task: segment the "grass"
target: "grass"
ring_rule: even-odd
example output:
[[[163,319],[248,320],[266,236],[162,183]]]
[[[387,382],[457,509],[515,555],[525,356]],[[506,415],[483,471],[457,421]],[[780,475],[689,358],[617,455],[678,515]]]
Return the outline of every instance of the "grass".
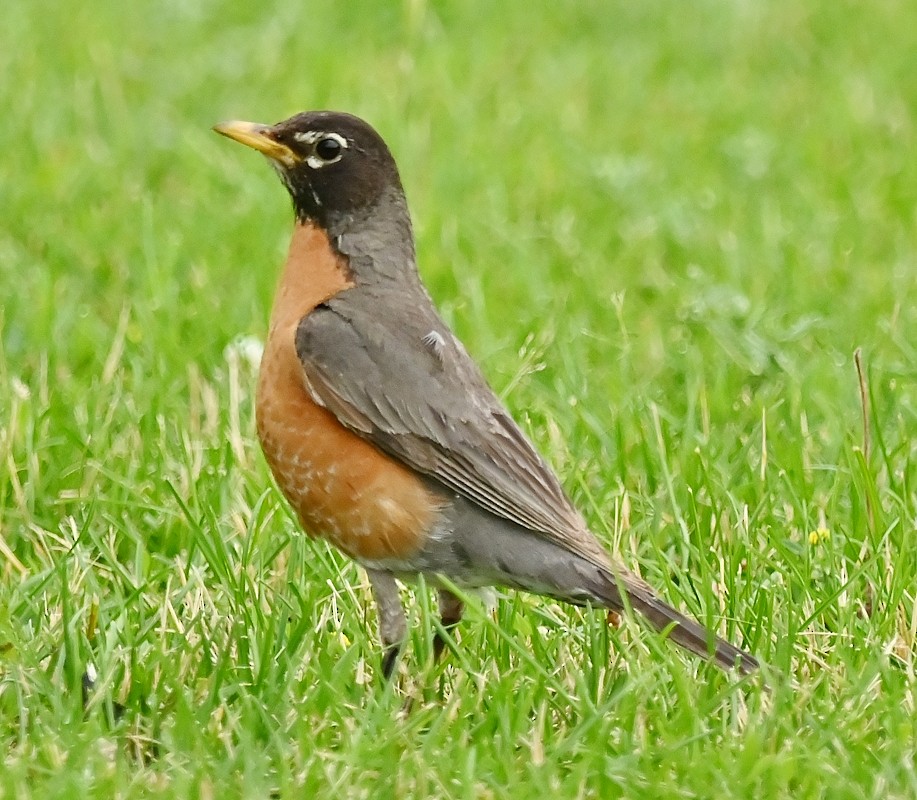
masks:
[[[905,1],[793,3],[516,3],[281,3],[271,9],[239,2],[127,4],[106,0],[65,10],[36,3],[8,3],[0,33],[0,213],[0,567],[0,797],[569,797],[902,798],[916,795],[915,744],[917,315],[915,11]],[[672,600],[752,649],[768,666],[766,680],[739,682],[687,657],[635,626],[609,631],[602,615],[508,593],[493,616],[474,605],[445,664],[432,666],[430,593],[413,591],[411,638],[395,691],[381,686],[374,613],[364,575],[298,530],[272,485],[253,437],[251,337],[262,337],[291,218],[283,189],[258,158],[209,133],[212,122],[233,117],[272,121],[310,106],[348,109],[373,120],[397,155],[416,221],[420,267],[444,314],[552,463],[602,539]],[[853,350],[862,348],[869,393],[870,451],[865,451]],[[81,707],[80,678],[89,660],[100,670],[87,715]]]

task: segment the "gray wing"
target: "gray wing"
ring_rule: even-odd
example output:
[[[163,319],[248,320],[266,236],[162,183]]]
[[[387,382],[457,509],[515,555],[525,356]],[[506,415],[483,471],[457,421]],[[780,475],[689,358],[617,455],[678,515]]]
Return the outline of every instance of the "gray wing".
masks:
[[[413,293],[414,307],[405,301],[395,314],[390,307],[391,295],[380,297],[365,286],[343,292],[302,319],[296,332],[296,347],[308,389],[316,401],[328,409],[344,425],[383,450],[492,513],[535,532],[592,562],[601,569],[593,575],[595,598],[610,608],[623,609],[621,594],[659,630],[667,631],[675,642],[707,659],[711,654],[722,668],[737,666],[746,674],[757,667],[756,659],[715,636],[655,596],[650,586],[621,566],[612,564],[565,496],[559,482],[503,408],[464,349],[436,315],[428,298],[419,291]],[[577,572],[576,582],[588,573]]]
[[[385,303],[366,286],[340,293],[302,319],[296,332],[296,350],[305,374],[307,387],[316,402],[329,410],[343,425],[407,465],[463,495],[491,513],[542,534],[575,551],[591,550],[597,546],[554,475],[509,415],[463,347],[436,314],[425,294],[395,312],[387,293]]]

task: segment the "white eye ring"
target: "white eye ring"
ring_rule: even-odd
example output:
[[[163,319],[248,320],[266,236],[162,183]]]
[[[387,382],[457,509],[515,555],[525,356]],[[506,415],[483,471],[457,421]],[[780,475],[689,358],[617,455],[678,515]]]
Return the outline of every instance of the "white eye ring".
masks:
[[[299,142],[310,145],[314,151],[305,159],[309,168],[318,169],[324,166],[335,163],[341,159],[349,144],[346,138],[334,132],[314,131],[307,131],[294,134],[294,139]],[[320,142],[329,139],[337,143],[340,147],[337,157],[329,159],[322,158],[314,150]]]

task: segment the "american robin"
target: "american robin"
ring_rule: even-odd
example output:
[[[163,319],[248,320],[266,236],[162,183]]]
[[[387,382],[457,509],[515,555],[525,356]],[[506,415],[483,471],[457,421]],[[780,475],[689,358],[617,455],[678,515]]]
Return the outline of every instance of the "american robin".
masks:
[[[345,113],[313,110],[271,126],[237,121],[215,125],[215,131],[266,154],[292,197],[296,220],[274,304],[259,377],[256,405],[258,435],[269,466],[307,533],[323,536],[366,569],[377,602],[384,652],[383,673],[390,676],[407,628],[396,581],[423,575],[435,585],[439,575],[464,588],[502,586],[617,611],[629,605],[681,646],[724,667],[750,672],[758,666],[754,657],[719,638],[660,599],[650,586],[608,555],[566,495],[558,479],[507,412],[468,353],[438,315],[418,273],[409,211],[395,161],[380,135],[363,120]],[[445,587],[438,590],[443,627],[454,626],[462,618],[462,602]]]

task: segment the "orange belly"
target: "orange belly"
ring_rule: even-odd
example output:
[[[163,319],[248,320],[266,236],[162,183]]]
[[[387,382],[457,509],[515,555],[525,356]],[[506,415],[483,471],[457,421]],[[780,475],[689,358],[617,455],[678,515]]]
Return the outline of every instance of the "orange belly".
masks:
[[[258,434],[265,456],[282,492],[293,506],[309,535],[325,537],[350,557],[367,560],[408,559],[419,551],[436,522],[440,505],[415,474],[342,426],[333,415],[316,404],[307,393],[294,347],[295,330],[273,330],[262,361],[256,408]]]

